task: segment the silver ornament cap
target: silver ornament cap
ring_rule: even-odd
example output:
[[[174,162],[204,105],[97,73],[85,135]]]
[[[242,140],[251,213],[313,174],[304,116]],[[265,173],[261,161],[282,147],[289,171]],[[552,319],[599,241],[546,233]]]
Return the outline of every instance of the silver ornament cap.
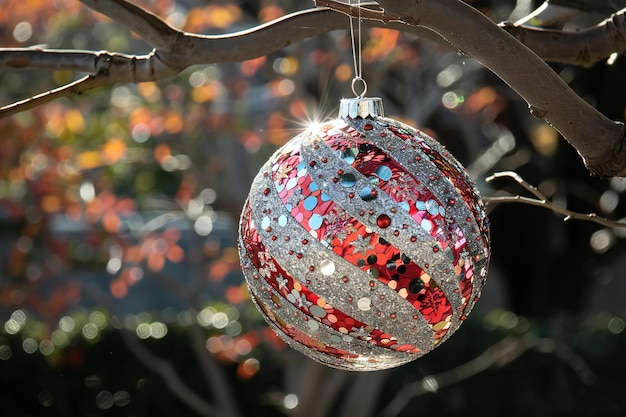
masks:
[[[345,98],[340,100],[339,118],[343,119],[370,118],[383,117],[384,115],[383,103],[381,98],[376,98],[360,97],[358,98]]]

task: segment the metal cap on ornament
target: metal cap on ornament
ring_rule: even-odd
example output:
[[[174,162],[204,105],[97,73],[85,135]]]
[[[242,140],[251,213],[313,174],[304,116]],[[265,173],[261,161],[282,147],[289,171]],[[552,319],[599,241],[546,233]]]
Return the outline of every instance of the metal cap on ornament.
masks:
[[[340,100],[339,117],[343,119],[370,118],[383,117],[384,115],[383,103],[381,98],[374,98],[360,97],[358,98],[345,98]]]

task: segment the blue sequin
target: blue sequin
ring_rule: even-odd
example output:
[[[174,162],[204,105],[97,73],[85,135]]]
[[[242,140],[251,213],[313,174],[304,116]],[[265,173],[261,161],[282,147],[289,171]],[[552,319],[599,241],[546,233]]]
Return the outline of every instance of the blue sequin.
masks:
[[[355,185],[356,183],[356,178],[353,174],[347,173],[348,174],[343,174],[341,177],[341,184],[345,187],[351,187]]]
[[[317,197],[313,196],[309,196],[303,201],[303,205],[306,210],[310,211],[314,210],[317,205],[318,202]]]
[[[313,214],[309,220],[308,222],[311,229],[312,230],[318,230],[322,225],[323,221],[323,217],[318,214]]]
[[[279,226],[284,227],[287,225],[287,216],[285,215],[280,215],[278,219],[278,222]]]
[[[388,181],[391,177],[392,176],[392,172],[390,168],[385,165],[380,165],[376,170],[376,174],[380,179],[384,181]]]
[[[426,202],[426,209],[430,215],[434,216],[438,214],[439,214],[439,206],[436,201],[431,199]]]

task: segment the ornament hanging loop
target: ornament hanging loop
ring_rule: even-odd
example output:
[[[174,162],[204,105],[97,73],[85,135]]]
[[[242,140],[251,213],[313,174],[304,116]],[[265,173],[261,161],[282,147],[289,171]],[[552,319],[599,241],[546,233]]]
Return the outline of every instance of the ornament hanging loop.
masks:
[[[352,80],[351,87],[354,94],[357,98],[363,98],[367,92],[368,87],[366,82],[361,76],[357,76]]]
[[[367,84],[362,77],[362,30],[361,7],[361,0],[357,0],[358,17],[356,31],[354,25],[354,18],[350,16],[350,32],[352,44],[352,49],[354,65],[354,70],[355,76],[352,81],[351,87],[354,94],[357,98],[363,98],[367,91]],[[350,0],[350,4],[352,4],[352,0]]]

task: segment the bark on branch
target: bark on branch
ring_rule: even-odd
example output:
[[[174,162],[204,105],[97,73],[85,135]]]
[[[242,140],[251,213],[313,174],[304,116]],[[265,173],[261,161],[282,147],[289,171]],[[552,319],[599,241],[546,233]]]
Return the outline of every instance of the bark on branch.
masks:
[[[504,22],[499,25],[522,43],[532,50],[545,61],[584,66],[590,66],[608,57],[614,53],[622,54],[626,53],[626,8],[612,15],[608,19],[593,27],[576,32],[567,32],[516,25],[511,22]]]
[[[422,26],[432,30],[468,55],[479,61],[502,79],[526,101],[532,114],[555,127],[579,153],[591,174],[605,177],[626,175],[626,147],[623,147],[626,133],[623,123],[608,119],[574,93],[564,81],[538,56],[512,36],[475,9],[458,0],[423,0],[417,1],[395,0],[378,0],[385,13],[383,19],[387,21],[400,21],[413,26]],[[330,6],[338,1],[317,1]]]
[[[239,62],[263,56],[305,39],[335,30],[348,27],[348,19],[343,15],[327,8],[317,8],[294,13],[255,28],[225,35],[203,35],[185,32],[172,27],[155,15],[124,0],[80,0],[85,4],[138,34],[154,48],[148,55],[132,55],[100,51],[53,50],[34,48],[0,48],[0,67],[22,70],[65,70],[90,74],[90,76],[67,85],[0,108],[0,119],[33,108],[60,97],[72,94],[80,94],[90,89],[116,83],[155,81],[167,79],[194,65]],[[442,42],[432,31],[419,27],[410,27],[396,23],[386,25],[382,22],[373,22],[371,26],[381,26],[405,31],[432,40]]]
[[[295,13],[243,32],[214,36],[192,34],[173,28],[157,16],[124,0],[81,0],[84,4],[124,25],[147,41],[154,49],[149,54],[136,56],[94,51],[57,51],[33,49],[0,49],[0,66],[15,69],[64,69],[91,74],[77,82],[0,109],[1,118],[36,106],[61,96],[113,83],[165,80],[192,65],[243,61],[265,55],[307,38],[348,26],[348,19],[342,13],[357,16],[357,9],[347,4],[332,0],[318,0],[318,5],[329,6]],[[378,0],[384,11],[362,10],[361,15],[368,25],[393,28],[453,46],[463,53],[476,59],[500,77],[528,102],[531,113],[554,126],[577,150],[592,174],[608,177],[626,175],[626,148],[624,144],[624,124],[607,119],[574,93],[543,60],[506,31],[473,8],[459,0]],[[613,47],[626,38],[623,34],[626,19],[623,14],[616,14],[603,28],[612,28]]]
[[[179,31],[168,24],[158,16],[148,11],[125,0],[79,0],[84,4],[94,10],[108,17],[132,31],[133,31],[143,39],[150,45],[156,49],[166,49],[170,48],[172,43]]]

